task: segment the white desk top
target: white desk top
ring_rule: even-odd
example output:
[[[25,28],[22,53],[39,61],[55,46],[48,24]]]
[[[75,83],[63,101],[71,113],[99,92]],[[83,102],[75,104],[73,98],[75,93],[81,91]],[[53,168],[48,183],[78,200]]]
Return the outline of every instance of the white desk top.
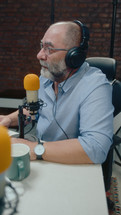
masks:
[[[66,165],[46,162],[44,161],[35,161],[31,163],[31,172],[29,176],[21,182],[15,182],[18,183],[22,183],[24,190],[24,194],[20,197],[20,201],[18,207],[19,215],[41,215],[39,214],[46,215],[103,215],[108,215],[108,211],[107,206],[105,194],[104,185],[102,174],[102,170],[101,165]]]

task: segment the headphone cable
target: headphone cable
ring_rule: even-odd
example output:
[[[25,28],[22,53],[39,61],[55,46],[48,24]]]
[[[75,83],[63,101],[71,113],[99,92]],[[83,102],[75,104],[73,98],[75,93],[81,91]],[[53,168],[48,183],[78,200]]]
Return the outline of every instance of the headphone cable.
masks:
[[[62,131],[68,140],[69,138],[67,134],[64,130],[59,123],[56,118],[57,104],[56,97],[53,104],[53,109],[52,113],[53,111],[53,116],[55,121],[58,126]],[[72,68],[68,75],[66,80],[64,82],[62,86],[61,87],[61,91],[69,78],[71,73],[73,72],[73,70]]]

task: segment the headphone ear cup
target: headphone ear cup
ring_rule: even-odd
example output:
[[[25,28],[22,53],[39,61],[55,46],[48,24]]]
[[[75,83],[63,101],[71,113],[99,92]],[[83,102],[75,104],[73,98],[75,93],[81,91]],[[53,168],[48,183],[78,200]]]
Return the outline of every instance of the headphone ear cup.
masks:
[[[86,52],[82,49],[80,48],[82,47],[75,47],[71,49],[67,52],[65,59],[66,65],[70,68],[75,68],[73,69],[80,67],[82,65],[86,58]]]

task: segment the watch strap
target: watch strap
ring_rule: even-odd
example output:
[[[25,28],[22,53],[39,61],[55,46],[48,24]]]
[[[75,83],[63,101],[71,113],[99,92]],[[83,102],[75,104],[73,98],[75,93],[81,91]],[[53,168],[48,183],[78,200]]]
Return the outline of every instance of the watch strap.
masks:
[[[43,144],[45,143],[42,141],[40,141],[39,137],[38,139],[38,144],[44,145]]]

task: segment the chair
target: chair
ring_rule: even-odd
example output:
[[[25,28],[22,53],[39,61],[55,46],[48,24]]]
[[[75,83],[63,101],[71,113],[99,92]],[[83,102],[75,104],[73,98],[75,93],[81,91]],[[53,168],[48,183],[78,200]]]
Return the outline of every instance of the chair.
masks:
[[[110,189],[110,183],[112,172],[112,164],[113,162],[118,165],[121,166],[121,163],[117,162],[119,161],[113,160],[113,151],[114,149],[116,153],[120,161],[121,161],[121,156],[118,150],[117,146],[121,144],[121,138],[116,134],[119,132],[115,132],[117,133],[113,135],[113,143],[110,149],[106,160],[103,164],[102,166],[103,168],[104,179],[106,191],[109,189]],[[121,111],[121,82],[115,79],[113,83],[112,82],[113,87],[112,98],[112,102],[114,106],[114,117],[118,115]],[[120,129],[119,127],[118,131]]]
[[[86,62],[88,62],[90,66],[96,67],[102,70],[103,73],[105,73],[108,79],[112,84],[113,88],[112,97],[112,102],[114,106],[114,117],[121,112],[121,82],[115,79],[116,73],[116,60],[112,58],[104,57],[91,57],[86,59]],[[113,143],[110,149],[105,162],[102,165],[103,172],[104,178],[104,182],[106,191],[110,189],[110,184],[112,173],[113,154],[113,152],[114,148],[121,162],[121,157],[118,151],[117,146],[118,145],[121,143],[121,138],[114,134],[113,139]],[[115,162],[116,164],[121,165],[121,164],[116,161]]]
[[[114,117],[118,115],[121,111],[121,82],[117,80],[113,83],[113,89],[112,102],[115,108],[114,113]],[[118,135],[117,137],[118,132],[121,128],[121,126],[116,133],[115,135],[114,133],[113,139],[113,143],[112,147],[114,148],[117,155],[120,161],[120,164],[119,162],[114,160],[115,164],[119,165],[120,167],[121,165],[121,156],[117,148],[118,145],[121,144],[121,139]]]
[[[91,58],[87,58],[86,60],[89,64],[91,66],[96,67],[102,70],[103,73],[106,74],[107,77],[109,81],[113,81],[115,79],[116,73],[116,60],[114,58],[104,57],[89,57]]]

